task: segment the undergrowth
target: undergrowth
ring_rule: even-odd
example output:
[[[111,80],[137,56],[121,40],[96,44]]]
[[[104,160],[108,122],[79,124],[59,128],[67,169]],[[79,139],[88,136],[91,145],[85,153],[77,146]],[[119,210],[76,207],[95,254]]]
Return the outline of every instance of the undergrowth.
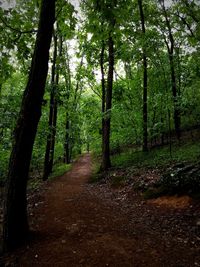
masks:
[[[172,148],[171,154],[170,156],[169,146],[165,146],[157,148],[154,148],[148,152],[136,151],[132,151],[130,150],[126,152],[119,155],[112,156],[112,163],[114,167],[126,168],[127,167],[133,166],[133,165],[139,168],[142,167],[165,167],[171,165],[169,164],[173,164],[184,161],[191,162],[197,161],[200,157],[200,150],[199,146],[200,146],[199,142],[189,142],[184,144],[178,145],[173,145]]]
[[[155,198],[164,195],[184,195],[186,194],[194,198],[200,198],[200,162],[196,162],[198,163],[188,164],[179,164],[179,166],[175,166],[166,171],[161,177],[159,181],[154,184],[153,187],[148,188],[144,193],[144,197],[148,199],[149,198]]]
[[[58,163],[53,166],[53,170],[50,176],[49,175],[49,179],[52,179],[56,177],[61,176],[68,171],[71,170],[72,165],[70,164],[60,163]]]
[[[101,170],[101,160],[99,155],[95,153],[91,153],[92,167],[92,175],[90,177],[89,182],[91,183],[95,183],[101,180],[103,176],[103,173],[102,175],[100,168]]]
[[[193,197],[200,197],[200,182],[199,171],[200,154],[199,141],[193,142],[189,141],[184,143],[172,145],[171,154],[168,146],[165,146],[151,149],[149,152],[135,151],[130,149],[123,153],[111,156],[113,168],[109,172],[99,173],[99,164],[100,160],[97,156],[93,158],[93,163],[94,169],[91,181],[96,182],[103,178],[109,180],[112,186],[121,186],[125,185],[127,179],[132,179],[131,183],[136,183],[134,176],[135,177],[140,176],[141,182],[148,174],[148,170],[159,170],[160,175],[160,179],[148,185],[144,181],[145,187],[138,190],[143,191],[145,198],[155,198],[164,195],[178,195],[187,194]],[[184,168],[191,165],[195,165],[191,172],[187,172]],[[176,166],[182,164],[183,166],[183,173]],[[178,176],[173,174],[178,170]]]
[[[51,180],[55,178],[55,177],[62,176],[63,174],[71,169],[71,164],[58,163],[53,166],[53,170],[51,174],[48,179],[49,180]],[[39,177],[35,177],[31,178],[28,182],[28,189],[34,190],[38,189],[43,182],[42,177],[38,178]]]

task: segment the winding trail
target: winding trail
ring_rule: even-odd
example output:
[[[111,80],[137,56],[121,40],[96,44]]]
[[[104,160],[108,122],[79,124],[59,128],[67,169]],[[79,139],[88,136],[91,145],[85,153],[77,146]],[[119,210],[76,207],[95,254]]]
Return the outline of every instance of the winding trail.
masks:
[[[195,242],[192,249],[191,244],[180,243],[175,237],[178,231],[170,229],[171,225],[168,219],[166,211],[159,212],[154,208],[143,202],[135,195],[131,195],[131,199],[127,202],[117,198],[114,191],[107,190],[105,186],[97,185],[92,185],[87,182],[91,174],[91,168],[90,155],[86,154],[79,159],[73,166],[71,171],[60,177],[46,183],[40,200],[36,202],[30,213],[30,224],[35,233],[35,237],[28,246],[17,251],[18,263],[16,266],[29,267],[47,267],[80,267],[100,267],[107,266],[120,267],[163,266],[186,267],[199,266],[199,249]],[[183,234],[178,236],[182,238],[187,228],[183,227]],[[179,221],[174,222],[175,226]]]

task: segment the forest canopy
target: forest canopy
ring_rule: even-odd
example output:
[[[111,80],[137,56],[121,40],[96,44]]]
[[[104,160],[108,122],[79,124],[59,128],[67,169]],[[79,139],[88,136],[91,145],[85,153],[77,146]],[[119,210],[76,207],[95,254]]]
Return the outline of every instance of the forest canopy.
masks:
[[[154,146],[169,145],[169,152],[171,157],[173,142],[181,142],[185,132],[200,128],[200,2],[196,0],[87,0],[73,1],[59,0],[55,1],[37,0],[31,1],[18,0],[14,1],[0,1],[0,150],[0,181],[3,186],[11,174],[15,154],[21,150],[17,147],[20,139],[21,147],[26,146],[31,150],[27,155],[31,162],[27,161],[25,172],[29,172],[24,181],[33,176],[45,180],[50,176],[56,164],[70,164],[77,156],[86,151],[101,155],[101,170],[106,170],[112,166],[111,155],[124,151],[130,147],[148,153]],[[44,6],[52,7],[52,12],[42,17]],[[21,161],[27,157],[24,151]],[[20,167],[16,162],[16,168]]]
[[[48,124],[49,108],[49,102],[53,94],[56,101],[58,112],[57,116],[55,146],[55,162],[63,157],[68,161],[89,146],[91,150],[101,151],[102,117],[108,117],[110,108],[102,112],[102,74],[104,78],[105,88],[107,86],[109,67],[109,54],[108,39],[111,34],[114,45],[114,56],[111,133],[110,140],[112,149],[131,144],[144,145],[144,131],[149,143],[169,141],[169,132],[175,133],[179,136],[181,130],[199,125],[199,104],[200,97],[199,86],[200,82],[199,41],[200,36],[199,21],[199,1],[142,1],[143,23],[141,22],[140,1],[80,1],[77,12],[77,3],[58,0],[56,9],[57,17],[50,54],[49,71],[43,105],[42,116],[39,125],[33,151],[32,162],[33,167],[41,168],[45,158],[46,141],[48,134],[53,131],[54,126]],[[1,70],[0,87],[1,97],[0,101],[1,117],[1,167],[0,174],[1,180],[6,178],[7,164],[11,148],[13,131],[18,114],[31,60],[37,29],[39,6],[39,1],[16,1],[15,5],[9,1],[5,10],[6,2],[1,3],[0,15],[1,39]],[[146,121],[144,124],[144,97],[143,93],[144,81],[144,58],[146,58],[146,87],[147,91],[146,100]],[[59,73],[59,82],[51,74],[53,66]]]

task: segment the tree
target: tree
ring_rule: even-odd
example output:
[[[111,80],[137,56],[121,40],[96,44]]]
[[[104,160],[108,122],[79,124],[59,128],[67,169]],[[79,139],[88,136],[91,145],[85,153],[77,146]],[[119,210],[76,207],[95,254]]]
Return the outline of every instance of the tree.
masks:
[[[54,45],[53,52],[52,66],[50,90],[49,116],[48,127],[48,132],[46,148],[44,166],[43,180],[47,180],[53,169],[54,159],[56,140],[57,122],[59,115],[58,109],[60,100],[59,98],[61,94],[60,77],[62,74],[66,79],[66,71],[65,67],[63,63],[64,62],[63,57],[63,47],[66,40],[72,37],[75,25],[75,20],[73,16],[74,10],[73,6],[69,3],[63,0],[57,1],[57,6],[56,23],[53,36]]]
[[[105,112],[103,125],[103,137],[102,166],[102,170],[106,170],[111,167],[110,154],[110,133],[111,115],[112,99],[113,81],[114,61],[114,43],[112,35],[112,32],[110,32],[108,40],[108,44],[109,56],[108,54],[109,60],[109,67],[108,72],[107,83],[105,101]]]
[[[37,130],[38,123],[41,115],[41,110],[48,67],[49,51],[55,17],[55,0],[42,0],[41,5],[40,17],[36,41],[27,85],[23,97],[19,116],[15,130],[13,147],[12,152],[10,157],[8,177],[6,183],[6,197],[4,211],[4,222],[3,245],[3,250],[6,251],[12,249],[21,243],[27,236],[29,229],[28,225],[26,191],[28,175],[32,152],[34,142]]]
[[[102,102],[101,104],[102,120],[102,152],[104,151],[104,147],[105,139],[104,141],[105,136],[103,130],[104,132],[105,124],[104,114],[105,112],[105,97],[106,93],[105,80],[105,74],[104,65],[105,49],[105,45],[104,40],[102,40],[102,44],[100,58],[101,77],[101,87],[102,91],[101,102]]]
[[[100,59],[100,63],[102,78],[102,111],[104,111],[103,115],[102,124],[102,162],[101,166],[102,170],[106,170],[111,167],[110,154],[110,135],[111,119],[112,97],[113,84],[114,62],[114,40],[113,36],[115,28],[116,21],[115,14],[115,8],[117,4],[116,1],[107,4],[103,1],[102,3],[96,3],[97,9],[101,18],[101,28],[102,26],[102,22],[105,18],[106,24],[107,22],[106,28],[107,32],[105,31],[107,36],[106,40],[108,48],[108,66],[107,83],[105,87],[103,64],[104,64],[104,40],[101,40],[102,46]]]
[[[147,151],[148,149],[148,141],[147,122],[148,114],[147,107],[147,81],[148,77],[147,70],[147,62],[146,47],[145,49],[146,44],[144,44],[142,49],[143,49],[143,151]],[[145,38],[145,31],[146,33],[145,25],[145,21],[143,9],[143,5],[142,0],[138,0],[139,10],[140,14],[141,24],[143,36],[144,40]],[[142,42],[144,43],[144,41]]]
[[[160,0],[161,5],[163,13],[163,15],[165,19],[166,25],[168,32],[168,36],[167,38],[163,37],[165,38],[165,43],[167,48],[169,60],[171,77],[171,85],[173,98],[174,106],[174,122],[176,134],[177,138],[180,139],[181,135],[181,128],[180,130],[181,124],[181,117],[179,105],[178,100],[179,102],[180,91],[178,91],[177,84],[177,78],[175,64],[175,42],[169,17],[166,9],[164,0]],[[168,41],[167,39],[168,37]]]
[[[49,128],[49,133],[47,137],[47,142],[45,156],[44,169],[43,180],[47,180],[49,175],[52,171],[53,165],[54,150],[55,140],[56,129],[57,117],[57,92],[59,79],[58,78],[58,71],[56,63],[57,59],[57,50],[58,42],[57,33],[54,32],[54,46],[53,61],[52,65],[51,82],[50,102],[49,111],[49,120],[48,124]]]
[[[65,74],[66,92],[66,97],[65,101],[67,104],[66,117],[65,132],[64,145],[63,162],[69,164],[70,162],[71,155],[70,150],[70,122],[69,107],[69,103],[70,95],[72,88],[71,78],[70,63],[69,55],[68,50],[68,46],[66,46],[66,64],[65,62],[66,68]]]

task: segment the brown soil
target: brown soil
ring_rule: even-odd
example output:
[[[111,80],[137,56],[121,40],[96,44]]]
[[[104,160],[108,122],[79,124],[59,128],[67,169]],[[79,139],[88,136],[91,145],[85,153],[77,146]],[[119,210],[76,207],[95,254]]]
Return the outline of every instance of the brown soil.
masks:
[[[186,205],[174,206],[175,201],[173,198],[173,205],[167,205],[166,198],[162,206],[161,200],[156,203],[144,201],[139,193],[134,191],[131,185],[115,189],[105,183],[89,184],[88,180],[91,174],[90,158],[88,154],[79,159],[73,166],[71,171],[53,181],[47,182],[33,198],[29,196],[30,224],[35,234],[29,245],[18,250],[14,256],[15,264],[6,266],[39,267],[55,267],[79,267],[101,267],[105,266],[126,267],[158,266],[163,267],[185,267],[200,266],[200,207],[198,203],[194,203],[185,198],[179,202]]]
[[[164,196],[156,199],[150,200],[149,199],[148,203],[156,204],[158,206],[164,206],[177,209],[184,209],[189,207],[192,201],[192,199],[188,196]]]

